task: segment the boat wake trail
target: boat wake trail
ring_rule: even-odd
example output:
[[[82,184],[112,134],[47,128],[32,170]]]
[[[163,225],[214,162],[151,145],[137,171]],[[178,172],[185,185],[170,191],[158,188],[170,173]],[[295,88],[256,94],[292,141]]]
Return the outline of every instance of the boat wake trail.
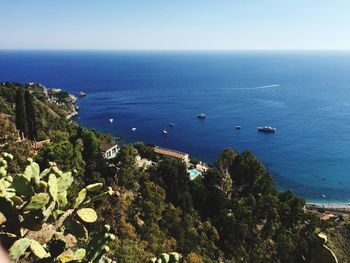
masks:
[[[234,89],[241,90],[251,90],[262,89],[266,89],[271,88],[278,87],[281,85],[279,84],[274,84],[270,85],[260,86],[252,87],[240,88],[236,88]]]

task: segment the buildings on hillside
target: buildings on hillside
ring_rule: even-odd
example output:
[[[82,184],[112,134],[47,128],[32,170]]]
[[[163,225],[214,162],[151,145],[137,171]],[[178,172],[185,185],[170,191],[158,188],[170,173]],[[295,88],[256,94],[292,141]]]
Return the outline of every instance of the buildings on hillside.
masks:
[[[115,144],[105,143],[100,145],[100,150],[105,158],[107,159],[111,159],[115,158],[120,149],[118,144]]]
[[[157,154],[165,156],[172,157],[179,159],[180,159],[188,166],[190,162],[189,154],[182,152],[169,149],[160,147],[159,146],[155,146],[154,148],[154,152]]]
[[[197,176],[201,176],[203,173],[207,171],[208,167],[207,165],[201,162],[195,165],[191,164],[189,154],[182,152],[157,146],[156,145],[153,149],[156,154],[162,156],[175,158],[181,160],[186,166],[188,174],[191,180],[195,179]],[[120,148],[118,144],[100,144],[100,150],[105,158],[108,160],[115,158]],[[150,160],[143,158],[139,155],[135,159],[136,164],[139,168],[143,167],[146,168],[152,165],[156,165],[156,163]]]

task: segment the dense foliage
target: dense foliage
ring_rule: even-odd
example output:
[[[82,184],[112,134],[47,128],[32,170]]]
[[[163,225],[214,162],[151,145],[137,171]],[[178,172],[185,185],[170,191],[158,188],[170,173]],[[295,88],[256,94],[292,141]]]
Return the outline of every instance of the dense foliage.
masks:
[[[67,200],[72,202],[86,184],[104,183],[120,194],[96,201],[93,206],[98,215],[96,223],[90,226],[91,235],[100,233],[106,223],[111,226],[110,230],[117,238],[110,242],[109,257],[120,263],[137,262],[166,262],[167,257],[174,259],[175,255],[183,262],[250,262],[254,263],[273,262],[287,263],[298,262],[309,262],[314,248],[319,246],[318,231],[319,223],[316,218],[305,214],[303,210],[304,200],[288,192],[278,192],[272,178],[263,165],[251,152],[236,153],[231,149],[225,149],[207,172],[191,181],[184,163],[177,159],[157,157],[151,146],[140,143],[122,146],[115,159],[108,161],[104,159],[99,149],[101,143],[110,142],[112,139],[95,131],[81,128],[73,122],[69,122],[61,114],[62,110],[40,93],[36,88],[32,88],[33,104],[25,112],[35,111],[37,123],[31,123],[32,127],[37,127],[38,136],[50,138],[51,142],[39,150],[34,157],[42,170],[58,165],[64,172],[74,171],[74,182],[67,192]],[[14,154],[15,158],[28,155],[19,152],[25,142],[15,143],[17,131],[14,124],[16,112],[3,106],[1,110],[13,116],[0,118],[0,122],[6,124],[3,129],[7,136],[2,136],[3,145],[0,150]],[[8,94],[1,100],[15,102],[17,94],[8,95],[10,87],[19,91],[18,85],[6,84],[7,90],[0,85],[0,92]],[[153,161],[152,165],[145,167],[137,164],[137,155]],[[16,168],[10,171],[15,175],[25,168],[24,161],[16,162]],[[51,112],[58,112],[57,116]]]

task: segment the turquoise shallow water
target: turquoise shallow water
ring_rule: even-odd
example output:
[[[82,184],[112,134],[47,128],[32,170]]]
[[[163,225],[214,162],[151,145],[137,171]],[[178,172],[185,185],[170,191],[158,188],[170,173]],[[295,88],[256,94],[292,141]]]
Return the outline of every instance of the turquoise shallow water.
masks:
[[[88,96],[79,101],[80,110],[79,121],[85,126],[121,136],[126,143],[140,140],[186,152],[211,163],[224,147],[231,147],[238,151],[251,150],[262,160],[273,175],[279,189],[289,189],[311,201],[338,202],[350,202],[350,53],[346,52],[181,52],[77,52],[1,51],[0,56],[0,81],[39,82],[49,87],[59,87],[73,92],[86,91]],[[256,127],[270,125],[278,128],[275,134],[258,133]],[[208,115],[205,120],[198,120],[195,115],[204,112]],[[169,134],[165,138],[161,133],[166,126]],[[175,122],[175,127],[167,127],[168,122]],[[108,118],[114,118],[113,124],[109,123]],[[239,124],[243,129],[234,129]],[[322,193],[326,195],[326,199],[321,198]],[[131,133],[133,127],[138,129]]]

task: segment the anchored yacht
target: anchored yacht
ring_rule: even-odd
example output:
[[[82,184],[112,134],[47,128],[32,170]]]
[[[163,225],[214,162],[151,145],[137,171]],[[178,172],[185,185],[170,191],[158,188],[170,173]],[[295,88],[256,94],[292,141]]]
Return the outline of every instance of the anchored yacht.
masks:
[[[276,128],[270,127],[271,126],[267,126],[263,127],[259,127],[257,129],[259,130],[257,131],[269,133],[274,133],[276,132]]]
[[[204,119],[206,118],[206,114],[202,113],[201,113],[197,115],[197,118]]]

